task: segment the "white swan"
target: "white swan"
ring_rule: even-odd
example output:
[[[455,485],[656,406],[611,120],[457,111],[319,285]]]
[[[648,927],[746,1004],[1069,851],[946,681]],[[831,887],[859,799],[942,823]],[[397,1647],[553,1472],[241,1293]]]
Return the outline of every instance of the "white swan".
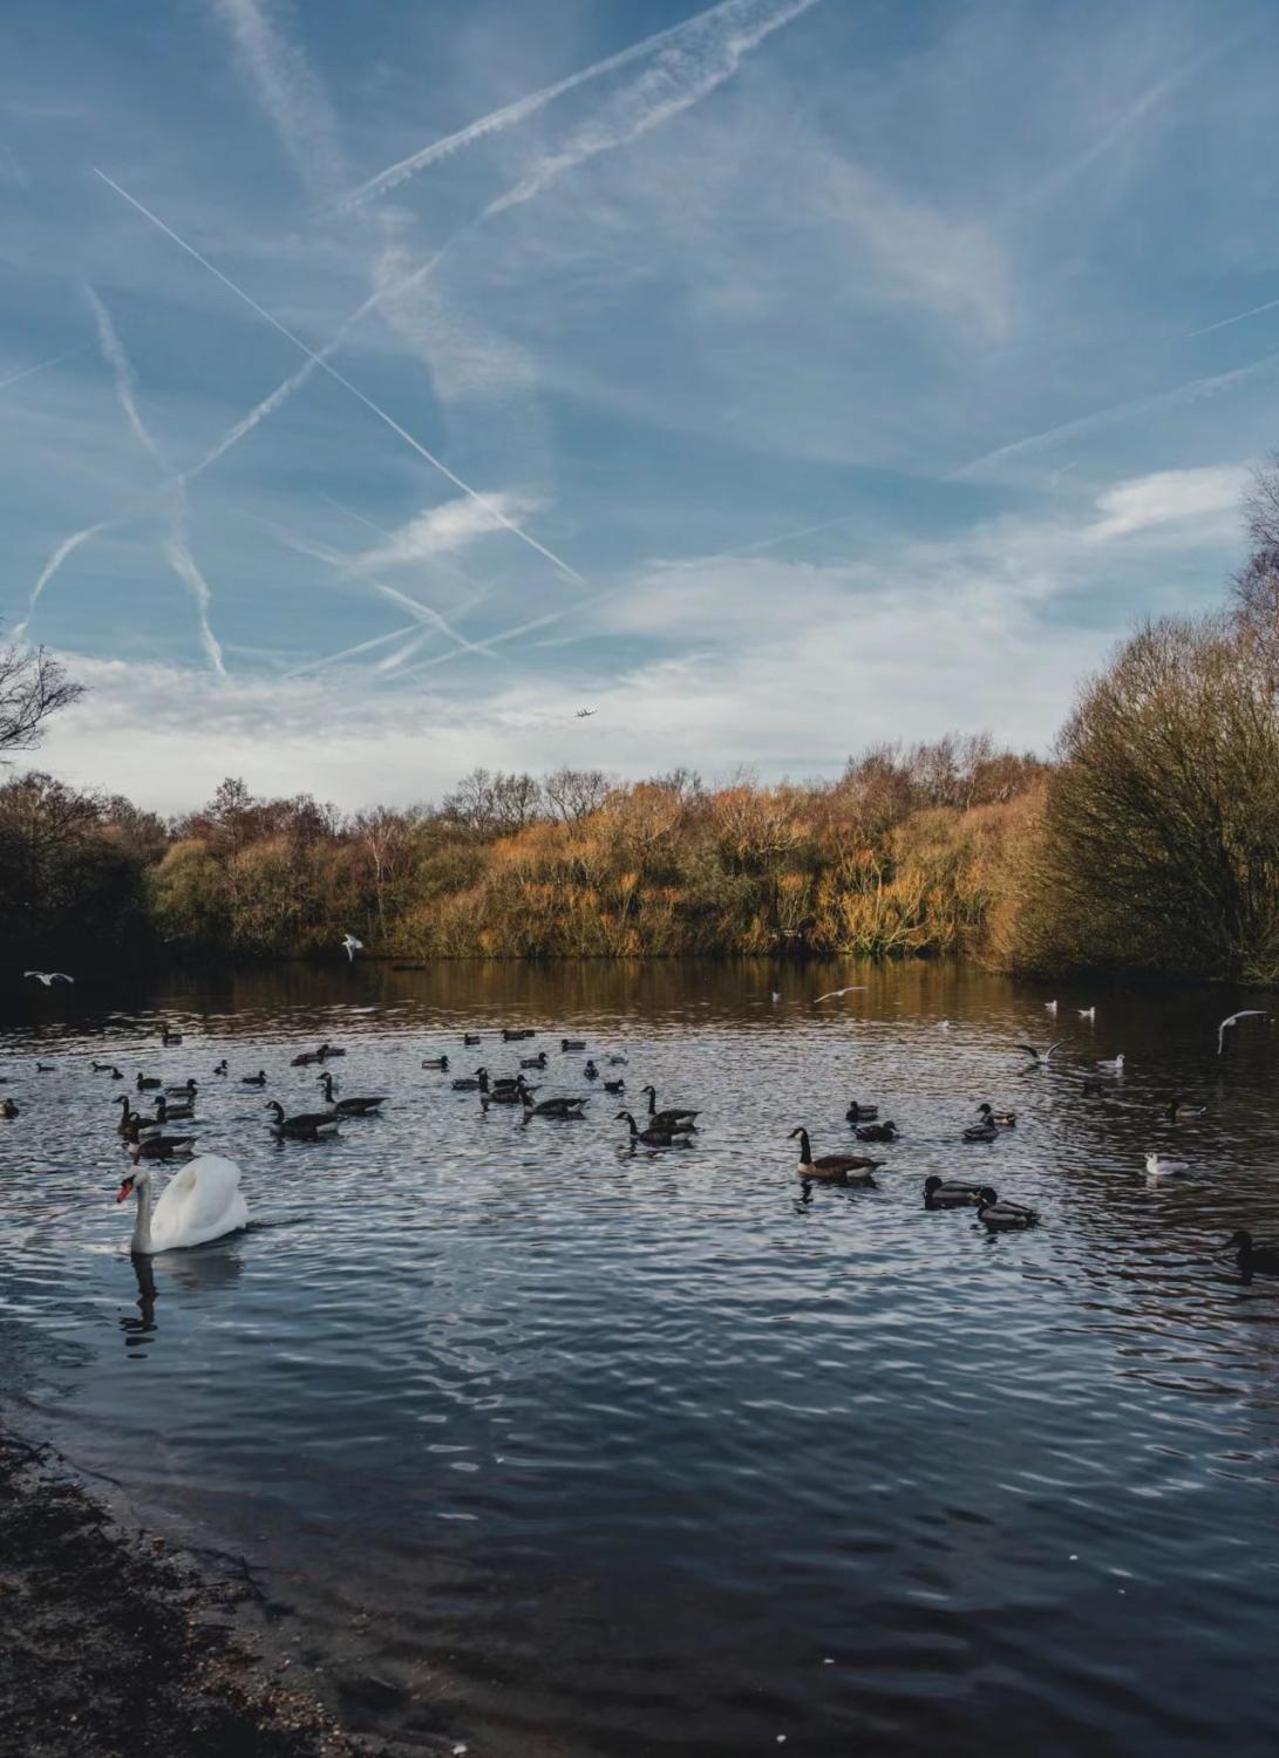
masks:
[[[122,1203],[136,1190],[138,1198],[138,1210],[130,1251],[142,1255],[200,1245],[247,1226],[249,1217],[246,1202],[240,1190],[240,1167],[233,1161],[220,1156],[206,1154],[197,1157],[171,1179],[152,1206],[152,1170],[144,1165],[123,1180],[116,1199]]]

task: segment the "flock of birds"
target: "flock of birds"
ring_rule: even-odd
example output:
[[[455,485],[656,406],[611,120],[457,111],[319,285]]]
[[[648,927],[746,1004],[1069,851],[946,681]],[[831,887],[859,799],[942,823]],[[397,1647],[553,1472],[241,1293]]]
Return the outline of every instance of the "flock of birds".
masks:
[[[120,1185],[117,1200],[140,1199],[131,1249],[142,1254],[205,1243],[248,1224],[237,1163],[200,1150],[197,1134],[180,1126],[195,1124],[201,1089],[195,1077],[169,1085],[138,1070],[130,1093],[119,1093],[117,1131],[136,1166]],[[315,1142],[334,1137],[345,1120],[377,1116],[389,1094],[342,1094],[328,1063],[346,1056],[346,1050],[326,1042],[292,1057],[292,1068],[317,1068],[324,1108],[290,1113],[278,1099],[266,1100],[270,1133],[279,1141]],[[541,1097],[528,1075],[547,1070],[551,1060],[545,1048],[520,1057],[517,1072],[493,1076],[485,1064],[451,1078],[452,1091],[476,1094],[483,1112],[496,1105],[518,1110],[521,1120],[581,1121],[591,1093]],[[640,1121],[622,1102],[627,1085],[619,1070],[628,1058],[613,1053],[602,1058],[604,1069],[589,1055],[581,1072],[587,1084],[619,1100],[616,1121],[626,1124],[630,1149],[677,1150],[692,1146],[700,1112],[691,1106],[659,1106],[656,1088],[643,1086],[648,1109]],[[928,1211],[969,1209],[989,1232],[1024,1230],[1039,1223],[1037,1210],[1002,1197],[990,1183],[944,1179],[933,1174],[923,1184],[923,1205]],[[807,1195],[814,1184],[872,1188],[884,1161],[863,1153],[813,1154],[809,1130],[801,1125],[790,1132],[800,1146],[796,1171]],[[1227,1243],[1246,1278],[1256,1273],[1279,1275],[1279,1245],[1259,1244],[1248,1230],[1238,1230]],[[859,1145],[892,1144],[900,1134],[891,1118],[880,1122],[877,1107],[853,1099],[844,1115]],[[1016,1114],[982,1103],[959,1137],[965,1144],[992,1143],[1017,1124]],[[1152,1152],[1145,1157],[1150,1180],[1185,1177],[1193,1170],[1188,1162]],[[260,1090],[269,1084],[265,1069],[233,1076],[225,1058],[212,1069],[213,1080]],[[1122,1053],[1095,1063],[1095,1075],[1084,1079],[1084,1094],[1103,1090],[1103,1077],[1122,1078],[1126,1058]],[[1246,1019],[1272,1019],[1263,1009],[1242,1009],[1219,1022],[1218,1053],[1223,1055],[1228,1035]],[[1018,1044],[1028,1069],[1046,1067],[1064,1040],[1045,1045]],[[178,1160],[189,1162],[154,1199],[151,1162]],[[1173,1097],[1164,1114],[1172,1124],[1192,1122],[1205,1112]],[[421,1069],[451,1076],[450,1056],[446,1053],[421,1060]],[[538,1035],[532,1027],[502,1029],[501,1044],[522,1043]],[[75,981],[65,973],[28,971],[25,975],[45,985]],[[118,1064],[94,1060],[90,1069],[119,1082],[126,1079]],[[558,1044],[561,1057],[585,1053],[586,1040],[563,1037]],[[14,1098],[0,1098],[0,1120],[20,1115]],[[164,1026],[159,1039],[165,1047],[182,1044],[182,1035]],[[482,1035],[468,1032],[461,1037],[464,1049],[479,1048]],[[816,997],[815,1005],[852,993],[846,987]],[[342,944],[352,960],[361,943],[349,934]],[[1096,1008],[1076,1008],[1080,1020],[1095,1022]],[[36,1073],[52,1073],[52,1065],[37,1061]],[[1050,1016],[1059,1013],[1056,1000],[1044,1004]],[[150,1115],[133,1107],[145,1097]]]

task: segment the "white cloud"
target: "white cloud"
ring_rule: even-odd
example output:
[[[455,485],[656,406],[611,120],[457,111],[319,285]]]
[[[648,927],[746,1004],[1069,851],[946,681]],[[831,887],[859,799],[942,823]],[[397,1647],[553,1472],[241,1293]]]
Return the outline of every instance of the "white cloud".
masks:
[[[464,550],[483,536],[509,529],[509,523],[537,511],[539,502],[513,494],[497,493],[479,500],[463,496],[422,511],[389,535],[386,542],[365,551],[352,561],[354,571],[369,573],[395,567],[416,565]]]
[[[1097,506],[1102,515],[1083,533],[1091,542],[1105,542],[1173,522],[1226,513],[1236,518],[1249,478],[1248,467],[1240,466],[1212,466],[1159,472],[1124,482],[1098,497]]]

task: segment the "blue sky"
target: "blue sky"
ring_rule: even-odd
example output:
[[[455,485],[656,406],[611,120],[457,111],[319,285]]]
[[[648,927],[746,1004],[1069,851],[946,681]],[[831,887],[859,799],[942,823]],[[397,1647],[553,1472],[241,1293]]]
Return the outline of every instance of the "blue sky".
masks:
[[[733,0],[701,11],[663,1],[133,0],[128,7],[15,0],[0,77],[0,494],[6,538],[1,610],[9,630],[61,652],[93,694],[57,727],[41,759],[62,773],[171,810],[203,797],[230,771],[264,792],[309,790],[345,805],[433,797],[474,763],[542,769],[570,761],[634,775],[689,764],[708,774],[829,775],[868,741],[983,728],[1046,749],[1080,679],[1140,615],[1213,606],[1242,551],[1238,502],[1251,468],[1279,444],[1278,7],[1273,0],[864,4],[859,0]]]

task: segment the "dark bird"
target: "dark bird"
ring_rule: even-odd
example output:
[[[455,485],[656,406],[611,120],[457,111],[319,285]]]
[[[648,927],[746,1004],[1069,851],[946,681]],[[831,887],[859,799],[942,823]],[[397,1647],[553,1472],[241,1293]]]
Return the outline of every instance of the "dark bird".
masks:
[[[656,1103],[656,1090],[651,1084],[640,1089],[648,1097],[648,1110],[647,1123],[650,1128],[666,1129],[678,1131],[687,1131],[695,1129],[695,1120],[700,1113],[694,1109],[672,1107],[658,1111]]]
[[[898,1132],[894,1121],[888,1120],[881,1123],[874,1123],[857,1126],[854,1132],[857,1139],[862,1142],[877,1143],[875,1142],[890,1143],[896,1139]]]
[[[589,1100],[585,1097],[554,1097],[536,1103],[525,1092],[523,1096],[525,1120],[538,1116],[568,1120],[579,1119],[583,1116],[583,1107]]]
[[[156,1121],[162,1127],[171,1122],[176,1123],[193,1120],[194,1114],[194,1104],[171,1106],[165,1096],[162,1094],[156,1097],[155,1105]]]
[[[1001,1200],[994,1189],[987,1187],[981,1191],[976,1217],[991,1231],[1022,1230],[1036,1225],[1039,1219],[1037,1211],[1023,1205]]]
[[[536,1033],[535,1028],[503,1028],[501,1034],[504,1041],[520,1041],[534,1037]]]
[[[488,1091],[488,1070],[481,1066],[472,1077],[457,1077],[450,1083],[453,1091]]]
[[[47,1064],[37,1060],[35,1067],[36,1073],[55,1072],[55,1065]]]
[[[606,1080],[603,1084],[603,1090],[607,1093],[614,1095],[619,1095],[625,1092],[625,1080],[621,1078],[614,1080]]]
[[[1240,1229],[1227,1242],[1227,1249],[1235,1250],[1240,1271],[1245,1280],[1250,1280],[1253,1274],[1279,1275],[1279,1246],[1268,1244],[1256,1244],[1250,1231]]]
[[[1016,1113],[1009,1111],[996,1111],[988,1104],[984,1102],[977,1107],[979,1114],[985,1123],[994,1125],[1000,1128],[1014,1128],[1017,1120]]]
[[[316,1053],[318,1059],[322,1061],[334,1058],[343,1057],[348,1053],[344,1048],[336,1047],[326,1042],[320,1045]]]
[[[798,1138],[800,1142],[800,1159],[797,1171],[800,1178],[809,1181],[874,1186],[873,1173],[883,1162],[865,1157],[837,1154],[822,1156],[815,1160],[812,1155],[809,1134],[805,1128],[799,1127],[792,1131],[790,1139]]]
[[[442,1071],[447,1071],[449,1067],[449,1058],[446,1054],[434,1059],[424,1059],[421,1063],[421,1068]]]
[[[566,1053],[574,1051],[580,1051],[585,1050],[586,1046],[585,1041],[573,1039],[563,1038],[561,1041],[561,1050]]]
[[[172,1136],[161,1134],[148,1134],[131,1143],[129,1151],[135,1161],[142,1159],[169,1159],[180,1155],[190,1157],[196,1153],[196,1138],[192,1136]]]
[[[241,1077],[241,1084],[244,1084],[261,1088],[267,1084],[267,1078],[264,1070],[259,1070],[257,1074]]]
[[[1192,1122],[1206,1115],[1207,1108],[1203,1106],[1195,1107],[1187,1105],[1179,1099],[1175,1097],[1169,1101],[1165,1114],[1168,1120],[1173,1123]]]
[[[9,1120],[17,1118],[19,1114],[19,1108],[14,1100],[10,1097],[5,1097],[0,1103],[0,1117]]]
[[[311,1065],[321,1060],[319,1051],[307,1051],[299,1054],[291,1059],[290,1066],[295,1067],[301,1067]]]
[[[599,1079],[599,1071],[593,1060],[588,1060],[583,1071],[584,1077],[591,1080]]]
[[[269,1101],[266,1108],[275,1114],[271,1132],[278,1138],[313,1141],[333,1135],[337,1132],[338,1116],[331,1112],[297,1114],[286,1118],[283,1106],[277,1101]]]
[[[924,1207],[929,1210],[939,1210],[978,1206],[983,1199],[993,1194],[987,1187],[943,1180],[934,1174],[926,1179],[924,1186]]]
[[[478,1046],[481,1042],[481,1035],[474,1033],[464,1033],[462,1040],[464,1046]]]
[[[194,1102],[198,1090],[196,1081],[190,1077],[185,1083],[168,1086],[163,1090],[169,1097],[184,1098]]]
[[[521,1059],[521,1069],[535,1069],[544,1070],[547,1066],[547,1053],[543,1050],[535,1055]]]
[[[386,1102],[386,1096],[372,1096],[335,1098],[333,1077],[327,1071],[318,1078],[324,1089],[325,1101],[338,1116],[364,1116],[376,1111]]]
[[[1000,1132],[998,1126],[993,1122],[986,1122],[965,1128],[962,1134],[963,1141],[967,1143],[989,1143],[995,1141],[998,1137]]]
[[[854,1100],[849,1105],[845,1114],[846,1121],[854,1124],[874,1121],[878,1116],[878,1107],[874,1105],[864,1105]]]
[[[229,1066],[227,1061],[224,1059],[215,1066],[213,1072],[215,1076],[226,1077],[229,1073]]]
[[[651,1124],[641,1131],[631,1112],[624,1110],[618,1112],[616,1120],[627,1121],[632,1146],[638,1143],[651,1147],[666,1148],[692,1146],[685,1132],[674,1132],[667,1128],[661,1128]]]
[[[181,1044],[183,1040],[182,1034],[171,1030],[167,1025],[162,1027],[161,1034],[161,1043],[167,1046]]]

